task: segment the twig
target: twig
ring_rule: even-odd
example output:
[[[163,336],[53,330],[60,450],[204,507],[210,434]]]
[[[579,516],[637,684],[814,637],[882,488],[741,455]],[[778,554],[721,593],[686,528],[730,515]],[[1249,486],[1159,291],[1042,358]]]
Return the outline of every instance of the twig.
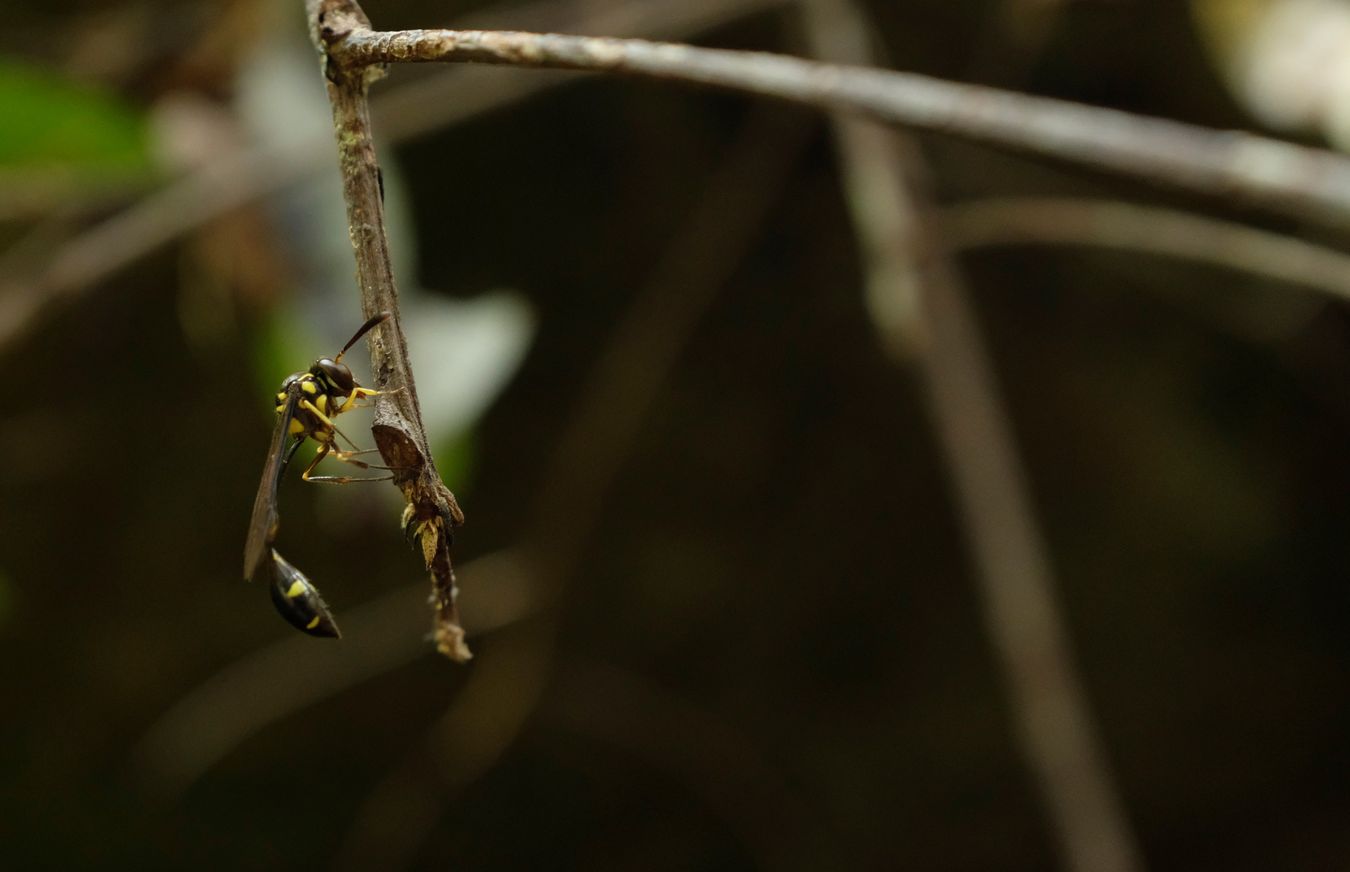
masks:
[[[480,104],[485,109],[583,78],[569,73],[542,74],[508,77],[502,76],[466,83],[465,76],[448,74],[489,71],[451,65],[446,71],[391,89],[372,99],[372,110],[382,136],[399,142],[442,127],[477,111]],[[791,0],[682,0],[678,4],[665,0],[613,0],[609,8],[596,8],[595,3],[563,4],[556,0],[539,0],[536,4],[513,11],[515,20],[558,20],[559,13],[567,11],[569,6],[579,6],[565,26],[583,32],[616,33],[664,38],[681,38],[709,30],[727,22],[788,5]],[[491,17],[500,23],[503,10],[491,8]]]
[[[1299,239],[1222,220],[1176,210],[1107,200],[1064,198],[1015,197],[982,199],[946,207],[936,217],[936,233],[945,247],[960,251],[991,247],[1030,245],[1053,246],[1084,246],[1140,252],[1205,263],[1308,287],[1350,301],[1350,255]]]
[[[1178,187],[1316,217],[1343,226],[1350,222],[1350,158],[1241,132],[1221,132],[1183,123],[905,73],[818,63],[775,54],[712,49],[639,40],[501,31],[433,30],[373,32],[353,0],[325,0],[330,11],[331,53],[345,67],[403,62],[469,62],[619,73],[704,85],[784,99],[827,109],[854,112],[883,122],[946,133]]]
[[[872,313],[892,352],[912,352],[927,383],[931,413],[955,488],[965,538],[975,559],[977,590],[1012,709],[1023,755],[1036,783],[1066,867],[1077,872],[1131,872],[1142,868],[1139,850],[1110,771],[1073,658],[1069,634],[1057,600],[1050,562],[991,364],[971,308],[962,276],[941,248],[930,227],[931,208],[921,190],[924,169],[916,149],[878,132],[873,126],[840,119],[841,153],[855,221],[864,240]],[[818,54],[855,61],[871,61],[867,21],[855,0],[804,0],[802,5]],[[884,298],[897,290],[916,295],[921,326],[888,318]]]
[[[383,187],[370,127],[367,87],[382,71],[369,68],[348,68],[327,55],[335,33],[327,23],[332,0],[307,0],[312,39],[323,58],[338,144],[340,166],[363,312],[368,317],[380,312],[393,313],[383,329],[369,333],[373,375],[379,391],[372,433],[383,460],[394,470],[394,479],[408,503],[403,525],[418,537],[427,568],[431,572],[435,615],[434,637],[438,651],[461,663],[471,658],[457,612],[455,579],[450,552],[454,529],[465,520],[452,492],[443,483],[430,453],[400,318],[398,297],[384,222]]]

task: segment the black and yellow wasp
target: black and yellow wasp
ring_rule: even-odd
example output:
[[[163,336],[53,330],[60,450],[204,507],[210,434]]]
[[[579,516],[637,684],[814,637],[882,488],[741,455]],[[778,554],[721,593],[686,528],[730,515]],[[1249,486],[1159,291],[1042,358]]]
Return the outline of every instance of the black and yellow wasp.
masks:
[[[339,437],[352,444],[335,426],[333,419],[356,406],[357,401],[376,396],[380,392],[359,386],[350,370],[340,359],[365,334],[392,316],[384,311],[367,320],[334,358],[320,358],[306,371],[287,376],[276,396],[276,421],[265,466],[255,500],[245,548],[244,579],[252,580],[265,570],[269,573],[272,599],[281,615],[296,628],[314,636],[337,637],[341,634],[316,587],[273,548],[279,526],[277,491],[282,474],[299,447],[309,438],[318,442],[317,455],[301,475],[305,481],[339,483],[388,480],[391,476],[355,478],[348,476],[317,476],[312,474],[319,463],[328,456],[364,469],[386,469],[355,459],[371,451],[341,450],[336,443]]]

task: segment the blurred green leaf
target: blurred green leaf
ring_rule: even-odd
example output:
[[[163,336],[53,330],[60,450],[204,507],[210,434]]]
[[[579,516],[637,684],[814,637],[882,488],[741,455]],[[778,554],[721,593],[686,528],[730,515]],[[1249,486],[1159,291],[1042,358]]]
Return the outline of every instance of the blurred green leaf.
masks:
[[[0,167],[7,169],[62,169],[133,174],[150,169],[147,126],[143,115],[111,94],[89,86],[67,80],[47,71],[9,59],[0,58],[0,116],[7,120],[0,130]]]
[[[469,481],[477,453],[474,432],[471,430],[462,432],[454,438],[437,443],[432,451],[437,468],[448,487],[457,494],[462,496],[468,489]]]

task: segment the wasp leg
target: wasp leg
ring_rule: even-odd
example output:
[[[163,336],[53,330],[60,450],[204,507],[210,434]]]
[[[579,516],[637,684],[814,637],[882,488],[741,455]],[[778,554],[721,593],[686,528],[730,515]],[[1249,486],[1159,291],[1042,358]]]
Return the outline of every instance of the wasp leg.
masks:
[[[331,453],[336,455],[341,452],[335,452],[327,442],[321,444],[313,460],[301,475],[302,479],[308,482],[316,482],[342,484],[355,482],[384,481],[393,480],[393,475],[374,477],[326,476],[316,476],[312,474],[314,470],[321,461]]]
[[[301,402],[300,406],[314,415],[329,429],[343,439],[355,449],[357,445],[339,429],[331,419],[326,415],[310,400],[306,399]],[[340,407],[334,412],[334,416],[341,413],[345,407]],[[321,451],[320,456],[327,452]],[[326,449],[328,443],[323,443]],[[315,464],[311,464],[311,470]]]
[[[370,397],[383,396],[391,396],[406,391],[406,386],[383,391],[378,391],[361,387],[357,387],[337,410],[334,414],[340,414],[350,409],[369,408],[371,404],[360,401]]]
[[[364,399],[381,395],[380,391],[357,386],[354,389],[344,402],[337,410],[336,414],[340,414],[345,412],[354,407],[354,403],[359,399]]]
[[[374,482],[391,481],[394,479],[394,475],[389,475],[374,477],[330,476],[311,476],[304,477],[305,481],[313,483],[322,483],[345,484],[357,482]]]
[[[373,464],[354,459],[356,456],[379,452],[376,448],[359,450],[345,451],[334,449],[329,454],[332,458],[352,465],[362,469],[394,470],[396,467]]]
[[[297,568],[285,561],[277,551],[272,549],[272,571],[271,598],[278,611],[292,626],[312,636],[335,638],[340,638],[341,634],[318,590]]]
[[[309,399],[302,399],[300,403],[300,407],[308,411],[327,427],[336,430],[336,428],[332,420]]]

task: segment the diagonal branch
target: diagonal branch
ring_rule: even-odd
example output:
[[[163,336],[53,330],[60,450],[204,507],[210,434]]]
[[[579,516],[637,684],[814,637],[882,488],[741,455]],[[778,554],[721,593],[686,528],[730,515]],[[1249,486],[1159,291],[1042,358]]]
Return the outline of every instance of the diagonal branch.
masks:
[[[324,60],[339,152],[339,161],[364,315],[371,316],[384,310],[394,315],[383,330],[372,332],[369,339],[375,383],[381,392],[372,429],[376,445],[408,502],[404,518],[405,529],[418,535],[433,584],[433,602],[436,614],[435,639],[438,650],[461,663],[471,657],[457,613],[455,579],[450,554],[453,527],[463,524],[463,516],[452,493],[443,483],[430,454],[399,314],[398,290],[393,275],[384,215],[382,181],[373,143],[367,97],[368,84],[382,73],[377,69],[358,67],[348,70],[327,57],[328,46],[345,32],[335,28],[326,7],[337,5],[325,0],[307,0],[312,36]],[[340,22],[367,22],[353,3]]]
[[[445,30],[372,31],[354,0],[309,0],[329,8],[330,57],[346,69],[398,62],[466,62],[607,72],[699,84],[859,114],[886,123],[946,133],[1158,183],[1257,204],[1342,225],[1350,222],[1350,158],[1242,132],[1215,130],[1162,119],[894,71],[819,63],[776,54],[714,49],[651,41],[503,31]]]

